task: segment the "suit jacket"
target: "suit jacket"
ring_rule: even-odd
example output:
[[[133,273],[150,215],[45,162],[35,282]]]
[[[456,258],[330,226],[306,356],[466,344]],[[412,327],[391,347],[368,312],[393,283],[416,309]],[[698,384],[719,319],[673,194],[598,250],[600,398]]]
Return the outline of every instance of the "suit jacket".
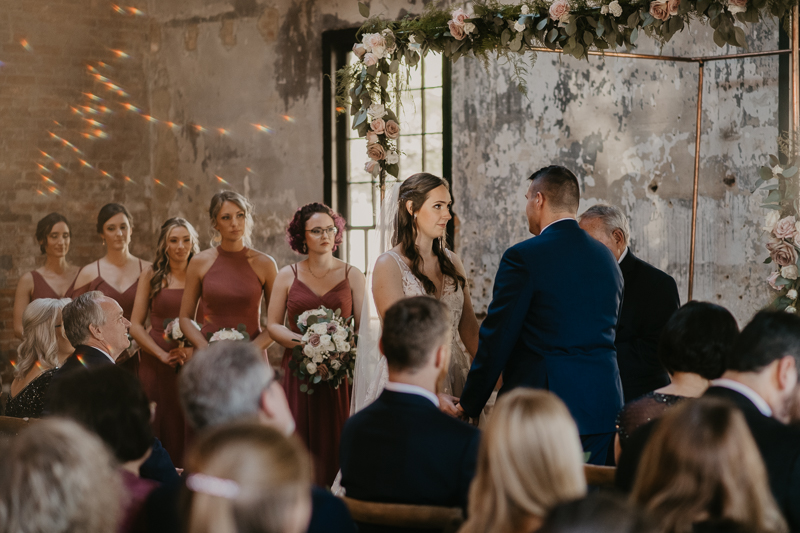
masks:
[[[764,461],[773,495],[789,525],[791,531],[800,531],[800,428],[788,426],[770,417],[764,416],[748,398],[738,392],[722,387],[710,387],[704,396],[726,399],[738,407],[743,414]],[[635,480],[638,465],[645,447],[658,421],[644,425],[632,435],[623,450],[617,472],[616,487],[629,493]]]
[[[53,379],[57,379],[77,369],[84,368],[93,368],[99,366],[116,364],[104,353],[93,347],[85,345],[77,345],[72,355],[70,355],[56,373]]]
[[[680,300],[676,283],[672,277],[638,258],[629,250],[620,265],[624,280],[624,295],[615,342],[618,363],[625,403],[671,383],[669,375],[657,357],[657,348],[661,331],[668,320],[680,306]]]
[[[480,434],[477,429],[443,413],[428,399],[419,395],[385,390],[377,400],[350,418],[343,428],[340,447],[340,462],[343,486],[348,497],[375,502],[466,507],[468,490],[475,471]],[[375,531],[404,531],[398,528],[379,528],[365,524],[359,524],[359,532],[364,533]]]
[[[480,343],[459,403],[470,417],[478,417],[502,372],[503,379],[501,394],[520,386],[548,389],[556,394],[565,402],[577,424],[581,435],[614,432],[616,415],[622,406],[622,393],[614,343],[623,290],[623,280],[617,261],[608,249],[581,229],[575,219],[554,223],[537,236],[509,248],[504,254],[495,279],[493,298],[480,331]]]

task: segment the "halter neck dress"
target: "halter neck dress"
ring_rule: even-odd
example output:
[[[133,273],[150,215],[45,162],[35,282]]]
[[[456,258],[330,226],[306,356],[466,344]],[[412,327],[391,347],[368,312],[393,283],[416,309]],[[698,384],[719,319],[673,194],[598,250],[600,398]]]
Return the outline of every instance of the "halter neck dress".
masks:
[[[283,375],[282,384],[285,390],[289,405],[296,422],[296,434],[304,441],[313,458],[316,484],[322,487],[331,486],[339,469],[339,443],[342,429],[349,415],[352,386],[344,382],[336,389],[326,383],[311,385],[306,381],[299,380],[287,366],[292,357],[292,349],[286,348],[282,362]],[[332,310],[341,309],[341,316],[348,317],[353,314],[352,293],[348,278],[349,265],[346,270],[345,278],[326,293],[320,296],[313,291],[297,277],[297,265],[292,266],[295,277],[289,291],[286,305],[290,330],[300,335],[297,325],[297,317],[304,312],[324,306]],[[306,384],[314,388],[314,394],[310,395],[299,390],[300,384]]]
[[[31,296],[31,301],[47,298],[58,299],[69,297],[73,291],[75,282],[77,279],[77,274],[75,277],[66,292],[64,296],[59,295],[45,279],[42,275],[35,270],[34,269],[31,273],[33,279],[34,287]],[[79,274],[80,269],[78,271]]]

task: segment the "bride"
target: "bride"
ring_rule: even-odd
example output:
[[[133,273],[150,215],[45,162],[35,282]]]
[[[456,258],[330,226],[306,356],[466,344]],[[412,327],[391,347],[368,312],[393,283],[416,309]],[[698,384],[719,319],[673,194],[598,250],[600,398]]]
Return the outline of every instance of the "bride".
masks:
[[[446,224],[452,217],[450,210],[452,201],[447,182],[443,179],[427,173],[417,173],[403,181],[399,188],[396,204],[396,212],[393,222],[392,248],[378,257],[372,276],[372,292],[374,308],[380,320],[373,320],[372,331],[367,333],[362,325],[355,377],[353,412],[365,407],[380,395],[388,379],[388,370],[385,359],[377,350],[378,326],[388,308],[402,298],[423,295],[435,297],[446,305],[449,311],[452,328],[451,355],[450,367],[440,394],[441,408],[447,412],[455,412],[454,402],[462,392],[471,363],[477,349],[479,328],[472,306],[464,268],[458,256],[445,247]],[[362,320],[362,324],[369,328],[368,321]]]

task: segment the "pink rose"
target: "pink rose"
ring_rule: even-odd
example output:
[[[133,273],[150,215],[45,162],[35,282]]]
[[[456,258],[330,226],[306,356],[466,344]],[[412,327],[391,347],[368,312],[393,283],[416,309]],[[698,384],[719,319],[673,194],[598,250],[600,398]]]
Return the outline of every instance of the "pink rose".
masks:
[[[366,49],[364,45],[360,43],[358,43],[353,46],[353,51],[356,56],[360,59],[363,58],[366,52]]]
[[[384,159],[385,155],[385,150],[381,144],[375,143],[376,144],[369,145],[367,149],[367,153],[368,157],[375,161],[379,161]]]
[[[393,120],[388,120],[385,125],[385,132],[386,136],[390,139],[398,139],[400,132],[400,128],[398,124]]]
[[[797,251],[792,244],[780,239],[772,239],[766,246],[773,261],[780,266],[786,266],[796,264],[798,257]]]
[[[748,0],[728,0],[728,9],[730,13],[734,14],[744,12],[747,10],[747,4]]]
[[[386,48],[386,41],[384,37],[379,33],[374,33],[372,34],[366,34],[363,39],[363,44],[368,48],[372,50],[382,50]]]
[[[308,340],[308,344],[314,347],[315,347],[319,346],[320,342],[320,335],[316,334],[311,334]]]
[[[797,221],[794,216],[788,216],[781,219],[776,225],[773,231],[776,237],[783,239],[787,239],[793,237],[796,230],[795,225]]]
[[[667,1],[652,1],[650,7],[650,14],[656,19],[664,21],[668,19],[670,15],[669,7]]]
[[[680,5],[680,0],[667,0],[667,4],[668,10],[670,16],[674,16],[678,14],[678,10]]]
[[[378,138],[378,134],[373,131],[368,131],[366,135],[366,139],[368,144],[370,144],[377,143],[379,139]]]
[[[370,124],[372,131],[379,135],[385,133],[385,121],[381,118],[375,118]]]
[[[337,331],[337,327],[336,324],[332,323],[329,323],[327,327],[327,332],[328,334],[332,334],[336,332]]]
[[[779,272],[775,270],[767,279],[767,281],[771,288],[775,290],[781,290],[781,287],[778,286],[774,283],[776,282],[778,277],[779,277]]]
[[[372,175],[377,175],[380,169],[380,164],[376,161],[370,160],[365,163],[364,168],[366,172]]]
[[[371,53],[366,53],[363,58],[363,61],[366,66],[370,67],[376,65],[378,61],[378,57],[375,55]]]
[[[449,20],[448,23],[449,30],[454,39],[463,40],[466,36],[463,26],[460,25],[453,20]]]
[[[570,10],[567,0],[555,0],[551,5],[549,9],[549,14],[551,19],[560,21],[564,17],[569,14]]]
[[[470,16],[466,14],[462,8],[458,8],[453,12],[452,16],[452,20],[457,24],[462,27],[465,25],[466,21]]]

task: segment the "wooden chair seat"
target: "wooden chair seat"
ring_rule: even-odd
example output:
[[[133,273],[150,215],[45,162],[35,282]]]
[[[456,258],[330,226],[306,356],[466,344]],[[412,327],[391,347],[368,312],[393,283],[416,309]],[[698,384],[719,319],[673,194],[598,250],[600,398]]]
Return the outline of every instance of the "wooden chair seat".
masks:
[[[440,529],[444,532],[456,532],[465,519],[462,510],[458,508],[418,505],[370,502],[343,497],[343,500],[347,506],[354,520],[361,523],[419,529]]]
[[[590,486],[605,488],[613,488],[614,486],[616,471],[616,467],[606,466],[601,466],[585,464],[584,467],[584,471],[587,483]]]

